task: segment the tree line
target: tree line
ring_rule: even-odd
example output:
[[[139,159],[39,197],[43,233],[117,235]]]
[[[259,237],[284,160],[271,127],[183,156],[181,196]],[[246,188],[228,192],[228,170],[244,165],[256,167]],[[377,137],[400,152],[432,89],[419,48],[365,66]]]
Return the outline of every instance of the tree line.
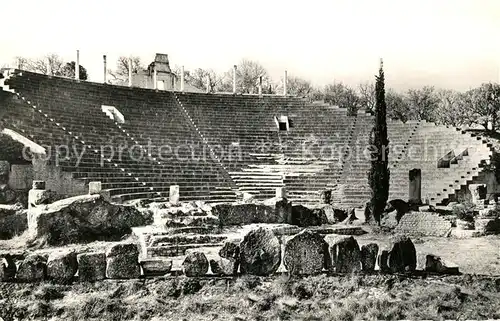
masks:
[[[492,132],[498,127],[500,118],[500,85],[496,83],[486,83],[463,92],[454,90],[436,88],[432,86],[426,86],[401,92],[390,88],[386,89],[385,98],[387,109],[387,117],[405,122],[409,120],[424,120],[457,127],[479,125]],[[323,100],[328,103],[347,109],[351,114],[361,110],[373,113],[376,99],[374,82],[364,82],[354,86],[350,86],[341,82],[334,82],[322,87],[315,86],[308,80],[298,77],[292,76],[287,78],[287,94],[307,98],[314,100]],[[258,93],[261,78],[263,94],[281,94],[283,90],[283,79],[274,80],[259,62],[243,58],[237,65],[236,74],[237,78],[236,85],[237,92],[241,93],[254,94]],[[184,76],[185,82],[192,86],[211,93],[220,92],[231,92],[233,88],[233,69],[231,68],[225,72],[217,72],[212,69],[196,68],[192,70],[184,70]],[[66,62],[57,55],[52,54],[40,58],[32,59],[21,57],[17,57],[18,66],[22,69],[41,73],[74,78],[75,61]],[[122,56],[117,59],[115,68],[108,70],[110,82],[117,80],[126,80],[128,76],[129,57]],[[139,57],[132,55],[132,73],[138,73],[146,68]],[[86,80],[88,76],[86,69],[80,65],[80,79]],[[182,70],[179,66],[175,66],[172,71],[179,77]]]

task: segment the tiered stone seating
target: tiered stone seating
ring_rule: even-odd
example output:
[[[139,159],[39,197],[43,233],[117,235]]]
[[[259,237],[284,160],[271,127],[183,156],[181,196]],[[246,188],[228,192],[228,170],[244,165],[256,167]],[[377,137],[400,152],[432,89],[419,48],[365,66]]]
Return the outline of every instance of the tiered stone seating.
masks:
[[[317,190],[325,188],[327,184],[337,177],[340,157],[339,147],[346,144],[346,136],[353,119],[346,116],[345,110],[325,105],[315,105],[312,113],[312,107],[303,100],[295,98],[222,95],[203,95],[183,93],[177,95],[180,103],[191,117],[195,126],[206,139],[211,146],[228,150],[233,147],[243,155],[237,159],[225,157],[222,161],[241,191],[249,192],[260,198],[273,197],[275,188],[286,184],[290,199],[303,202],[317,200]],[[290,131],[280,131],[275,122],[274,116],[288,116],[292,127]]]
[[[290,200],[300,203],[316,202],[319,197],[318,190],[335,189],[335,202],[350,206],[362,206],[370,197],[367,174],[371,166],[367,150],[374,117],[362,112],[349,117],[346,110],[324,104],[312,104],[303,99],[273,96],[179,93],[96,84],[20,71],[15,71],[9,78],[0,80],[0,87],[14,92],[0,91],[0,112],[2,126],[19,132],[38,144],[53,147],[61,145],[71,147],[72,153],[67,160],[59,160],[58,166],[84,182],[99,180],[117,201],[166,196],[170,185],[180,185],[181,200],[228,201],[236,199],[235,191],[248,192],[261,199],[275,196],[275,187],[286,186]],[[483,164],[488,162],[491,154],[489,147],[481,139],[455,129],[422,122],[410,122],[388,121],[389,155],[391,174],[390,199],[408,197],[408,172],[416,167],[422,170],[422,196],[432,204],[443,202],[457,189],[477,176]],[[125,123],[110,119],[101,109],[102,105],[114,106],[124,115]],[[287,116],[290,122],[290,130],[279,130],[274,117]],[[445,159],[451,150],[456,156],[450,160]],[[433,153],[422,153],[428,146]],[[83,151],[83,156],[77,165],[76,160]],[[112,147],[116,155],[110,154]],[[448,166],[438,166],[438,162]]]
[[[21,94],[25,101],[11,112],[11,125],[21,121],[17,128],[23,129],[37,143],[52,146],[65,145],[75,149],[79,152],[86,150],[79,164],[75,164],[75,154],[68,160],[57,164],[64,169],[74,173],[75,177],[88,181],[99,180],[115,199],[120,201],[166,195],[170,185],[180,185],[182,200],[195,199],[221,201],[234,200],[234,195],[220,168],[210,157],[200,159],[203,143],[188,127],[188,123],[177,109],[171,93],[139,89],[133,89],[80,82],[62,78],[51,78],[38,74],[19,71],[6,81],[10,88]],[[126,122],[123,126],[108,118],[101,110],[101,105],[113,105],[124,114]],[[36,119],[44,124],[26,123],[19,113],[32,113],[27,116],[34,120],[35,109],[40,111]],[[156,152],[159,146],[164,146],[174,154],[160,155]],[[154,147],[150,157],[147,152],[148,140]],[[101,148],[104,152],[104,166],[100,166],[101,160]],[[198,148],[193,156],[191,148]],[[31,111],[29,105],[37,107]]]
[[[290,164],[296,166],[286,176],[286,184],[291,199],[302,203],[306,203],[317,200],[319,195],[316,191],[326,189],[328,185],[337,184],[342,174],[343,157],[348,145],[355,118],[348,116],[345,109],[318,104],[313,106],[308,104],[297,110],[290,112],[289,116],[293,121],[294,126],[289,132],[283,133],[283,140],[286,145],[285,156]]]
[[[432,204],[438,204],[444,201],[459,188],[472,180],[480,172],[483,165],[489,163],[489,158],[492,153],[488,145],[483,142],[480,137],[473,137],[468,133],[452,128],[444,126],[438,126],[432,123],[422,123],[408,143],[411,147],[408,151],[395,166],[391,167],[391,183],[395,188],[391,189],[391,198],[407,198],[408,184],[408,174],[411,169],[418,168],[422,170],[422,198],[427,200]],[[448,168],[438,168],[438,161],[451,151],[456,155],[465,154],[452,160]]]

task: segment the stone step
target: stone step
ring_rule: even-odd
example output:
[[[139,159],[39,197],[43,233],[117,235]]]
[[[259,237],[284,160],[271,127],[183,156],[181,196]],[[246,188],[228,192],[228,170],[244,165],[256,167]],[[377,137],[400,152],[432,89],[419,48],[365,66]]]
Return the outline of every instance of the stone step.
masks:
[[[177,245],[186,244],[199,244],[216,243],[220,243],[226,240],[228,236],[220,235],[216,235],[204,234],[200,235],[192,234],[177,234],[173,235],[154,235],[149,238],[148,246],[152,247],[153,246]]]
[[[214,247],[222,247],[224,243],[203,243],[199,244],[191,244],[169,245],[165,245],[146,247],[146,254],[145,252],[147,258],[162,257],[171,257],[185,255],[187,250],[199,248]]]

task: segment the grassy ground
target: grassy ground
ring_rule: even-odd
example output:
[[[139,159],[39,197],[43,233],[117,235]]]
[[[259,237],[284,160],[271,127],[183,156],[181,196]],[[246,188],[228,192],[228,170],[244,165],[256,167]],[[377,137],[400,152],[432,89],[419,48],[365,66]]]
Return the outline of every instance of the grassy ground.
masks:
[[[25,319],[56,320],[342,320],[449,319],[459,320],[472,319],[500,318],[500,279],[466,275],[449,277],[408,278],[400,276],[320,276],[292,279],[284,275],[264,278],[246,276],[235,279],[201,279],[181,277],[162,279],[117,281],[109,280],[92,284],[75,284],[69,287],[47,283],[31,285],[0,283],[0,315],[4,320]]]

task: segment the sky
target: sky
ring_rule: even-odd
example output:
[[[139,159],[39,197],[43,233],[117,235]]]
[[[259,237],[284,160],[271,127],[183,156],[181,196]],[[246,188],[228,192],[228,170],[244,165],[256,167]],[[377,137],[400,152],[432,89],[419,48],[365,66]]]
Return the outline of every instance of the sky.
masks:
[[[119,56],[139,55],[145,64],[152,61],[156,53],[168,53],[171,67],[184,65],[186,70],[197,68],[211,68],[219,72],[227,71],[244,58],[260,62],[275,80],[279,80],[286,69],[290,76],[303,77],[319,87],[335,81],[354,86],[360,82],[373,81],[378,69],[379,59],[383,58],[387,87],[403,90],[429,85],[451,89],[464,90],[489,81],[500,81],[500,0],[345,0],[272,1],[268,0],[237,1],[233,0],[170,1],[58,0],[0,0],[1,23],[4,27],[0,39],[0,65],[12,64],[16,55],[34,58],[55,52],[68,61],[76,60],[76,49],[80,49],[80,62],[88,71],[91,81],[103,81],[102,55],[107,54],[109,67],[114,67]]]

